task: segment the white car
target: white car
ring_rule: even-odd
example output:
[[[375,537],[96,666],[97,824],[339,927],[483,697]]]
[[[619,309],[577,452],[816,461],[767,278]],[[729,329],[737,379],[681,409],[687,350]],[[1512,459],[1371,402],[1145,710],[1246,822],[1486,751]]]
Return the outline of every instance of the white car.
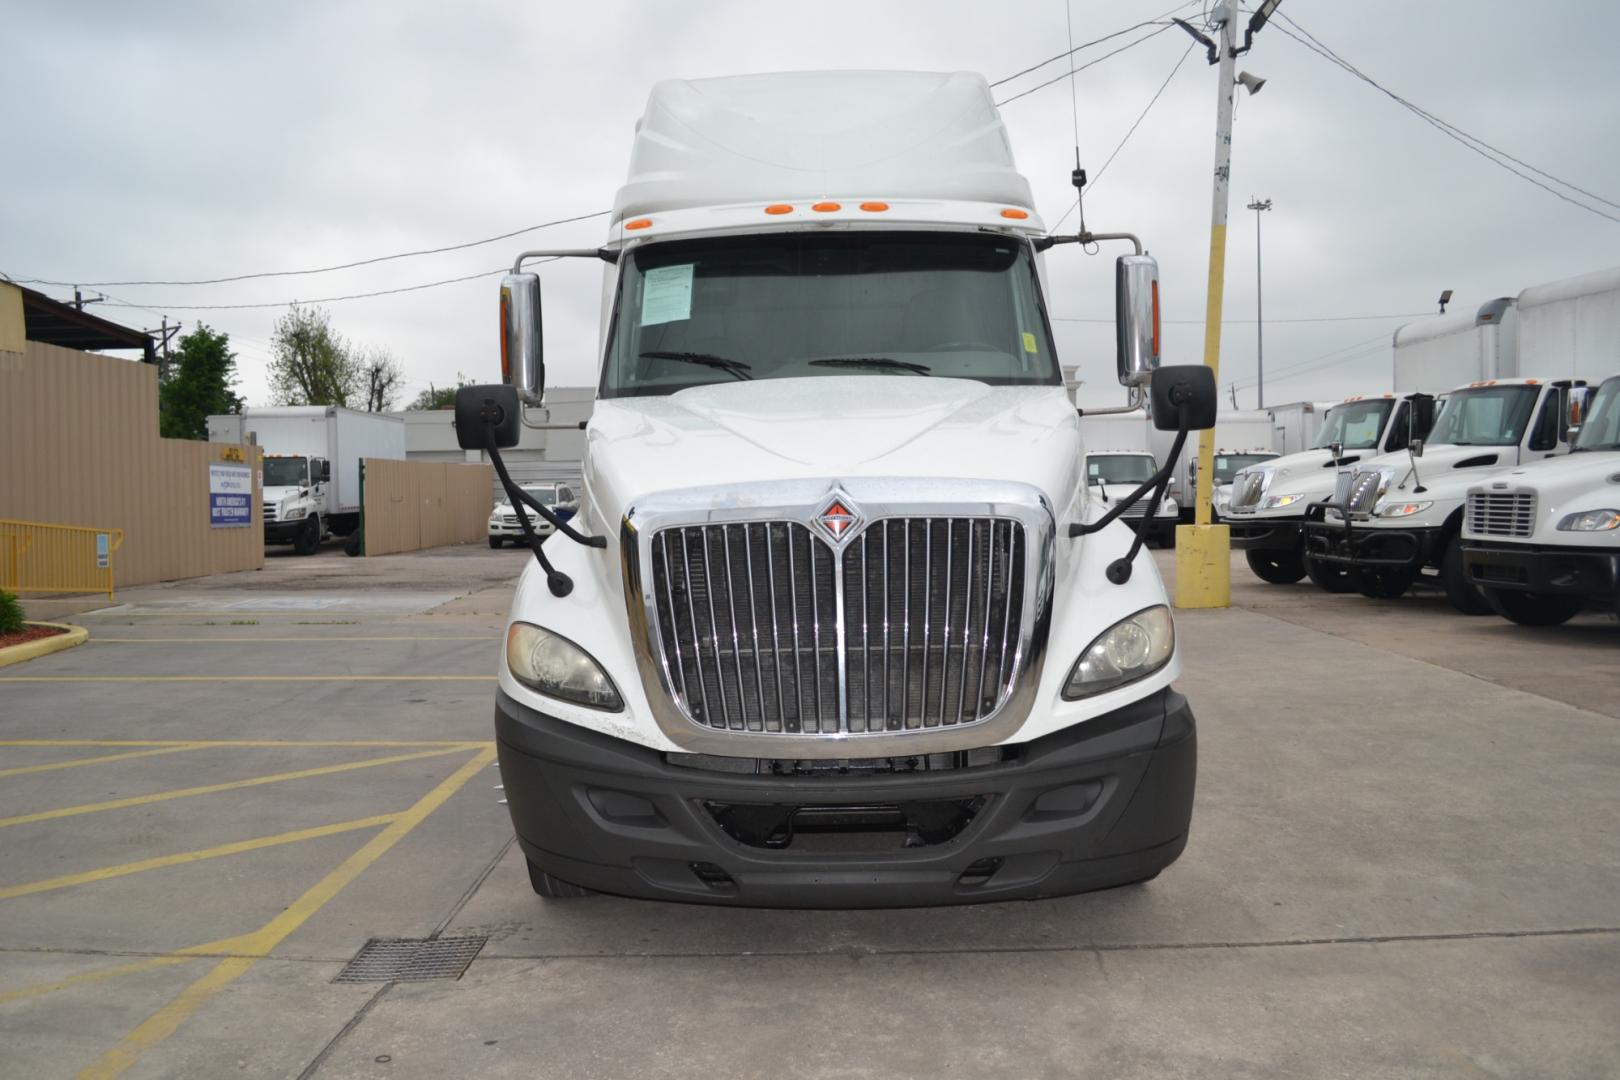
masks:
[[[503,499],[495,505],[488,522],[488,542],[490,547],[498,549],[508,540],[516,546],[522,546],[524,538],[516,511],[508,500]],[[577,497],[567,485],[549,484],[523,485],[522,490],[556,511],[566,520],[577,507]],[[539,514],[531,511],[528,515],[536,535],[545,538],[555,531],[555,527]]]
[[[1147,451],[1097,451],[1086,454],[1086,481],[1091,491],[1105,505],[1127,496],[1154,475],[1159,466],[1154,456]],[[1176,501],[1166,492],[1155,514],[1153,536],[1163,547],[1173,547],[1180,509]],[[1146,495],[1136,501],[1121,514],[1121,519],[1134,530],[1146,515],[1150,498]]]

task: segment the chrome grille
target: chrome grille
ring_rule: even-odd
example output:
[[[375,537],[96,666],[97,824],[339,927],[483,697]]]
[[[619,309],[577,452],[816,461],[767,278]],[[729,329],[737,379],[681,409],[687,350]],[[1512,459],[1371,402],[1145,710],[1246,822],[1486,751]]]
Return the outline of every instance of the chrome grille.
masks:
[[[1381,472],[1374,470],[1356,471],[1349,482],[1347,494],[1343,504],[1350,513],[1370,514],[1382,492],[1384,485],[1384,477]]]
[[[1336,475],[1334,492],[1331,500],[1334,505],[1341,508],[1345,507],[1349,499],[1351,491],[1351,486],[1355,476],[1355,472],[1348,470],[1342,470]]]
[[[1010,692],[1023,615],[1025,542],[1021,523],[995,518],[914,518],[879,519],[849,542],[840,556],[806,525],[791,520],[667,527],[654,534],[650,550],[656,630],[676,703],[689,720],[715,730],[787,735],[872,734],[971,724],[994,713]]]
[[[972,724],[996,711],[1009,690],[1022,617],[1024,545],[1021,525],[1007,520],[962,518],[906,518],[875,522],[843,550],[843,564],[847,729],[856,735]]]
[[[1229,506],[1232,509],[1246,509],[1258,506],[1264,484],[1264,472],[1243,472],[1234,478]]]
[[[1465,530],[1473,534],[1515,537],[1528,537],[1533,534],[1535,522],[1535,496],[1532,492],[1492,493],[1474,492],[1467,496]]]
[[[277,521],[277,504],[268,502],[265,502],[262,508],[264,521]]]

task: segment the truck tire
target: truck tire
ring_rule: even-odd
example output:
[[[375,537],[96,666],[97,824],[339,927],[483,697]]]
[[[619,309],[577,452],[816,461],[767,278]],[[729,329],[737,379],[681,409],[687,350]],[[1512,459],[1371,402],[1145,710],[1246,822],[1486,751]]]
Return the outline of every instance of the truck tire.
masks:
[[[1305,577],[1306,571],[1300,552],[1294,551],[1272,551],[1251,549],[1246,552],[1247,563],[1255,575],[1267,583],[1283,585],[1296,583]]]
[[[1357,587],[1350,570],[1316,560],[1306,553],[1303,560],[1305,573],[1315,585],[1330,593],[1340,594],[1352,591]]]
[[[491,549],[500,549],[504,543],[503,538],[495,536],[490,536],[488,539],[488,544]]]
[[[1529,593],[1512,590],[1486,589],[1481,591],[1490,605],[1497,613],[1515,623],[1524,626],[1561,626],[1585,607],[1584,597]]]
[[[1378,599],[1391,599],[1400,597],[1408,591],[1415,579],[1414,573],[1408,569],[1398,568],[1371,570],[1358,570],[1353,573],[1353,580],[1356,588],[1366,597]]]
[[[350,533],[346,540],[344,547],[345,554],[350,557],[357,557],[361,555],[362,550],[361,534],[358,529]]]
[[[1159,545],[1162,549],[1174,549],[1176,545],[1176,532],[1177,526],[1174,522],[1160,526],[1158,535]]]
[[[532,888],[537,895],[547,899],[567,899],[580,898],[594,895],[592,891],[555,877],[538,868],[532,861],[526,860]]]
[[[1483,615],[1491,613],[1494,609],[1481,590],[1468,579],[1464,564],[1460,535],[1453,535],[1447,543],[1440,564],[1440,578],[1447,599],[1456,610],[1467,615]]]
[[[312,515],[306,519],[304,527],[300,529],[294,542],[294,553],[299,556],[309,556],[314,554],[318,547],[322,536],[320,522],[318,516]]]

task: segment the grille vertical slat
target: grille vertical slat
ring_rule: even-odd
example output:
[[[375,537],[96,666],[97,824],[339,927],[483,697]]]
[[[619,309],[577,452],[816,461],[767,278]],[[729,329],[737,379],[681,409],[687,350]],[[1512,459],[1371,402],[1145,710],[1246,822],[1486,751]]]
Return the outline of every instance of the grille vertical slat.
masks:
[[[878,520],[837,550],[800,522],[786,521],[672,526],[653,535],[650,563],[655,624],[670,689],[686,716],[713,730],[767,734],[856,735],[935,729],[975,723],[995,712],[1011,691],[1022,625],[1026,547],[1022,525],[1005,518],[917,517]]]

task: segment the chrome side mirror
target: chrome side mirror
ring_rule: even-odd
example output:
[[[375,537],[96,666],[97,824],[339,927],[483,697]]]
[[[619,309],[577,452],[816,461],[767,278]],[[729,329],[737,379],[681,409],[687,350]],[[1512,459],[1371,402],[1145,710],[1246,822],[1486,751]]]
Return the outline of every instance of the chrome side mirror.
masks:
[[[1116,315],[1118,379],[1122,386],[1144,387],[1150,384],[1154,372],[1160,365],[1160,311],[1158,266],[1155,258],[1147,255],[1125,255],[1116,260]]]
[[[502,280],[500,294],[501,371],[503,381],[514,388],[522,403],[536,405],[542,402],[545,381],[542,343],[541,292],[539,275],[525,272],[506,275]]]

